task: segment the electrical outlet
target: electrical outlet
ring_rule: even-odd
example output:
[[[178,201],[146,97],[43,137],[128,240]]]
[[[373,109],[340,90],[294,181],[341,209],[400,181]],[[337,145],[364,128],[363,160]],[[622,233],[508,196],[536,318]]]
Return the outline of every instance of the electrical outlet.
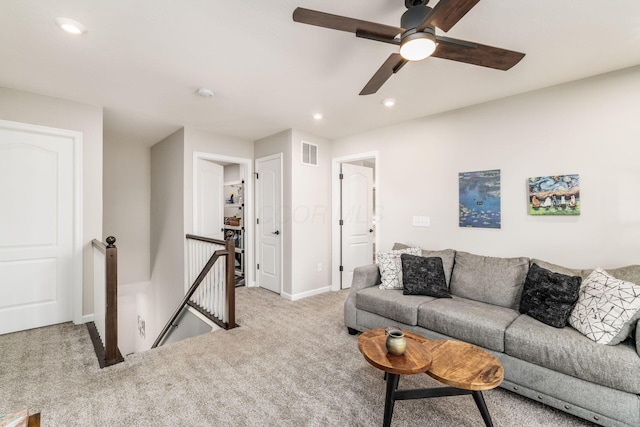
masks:
[[[430,218],[425,216],[413,216],[413,220],[412,225],[418,227],[429,227],[430,225]]]
[[[319,272],[322,271],[323,265],[322,267],[322,263],[318,263],[317,267],[317,271]]]
[[[144,340],[146,336],[145,325],[145,321],[139,314],[138,317],[138,330],[140,337],[142,337]]]

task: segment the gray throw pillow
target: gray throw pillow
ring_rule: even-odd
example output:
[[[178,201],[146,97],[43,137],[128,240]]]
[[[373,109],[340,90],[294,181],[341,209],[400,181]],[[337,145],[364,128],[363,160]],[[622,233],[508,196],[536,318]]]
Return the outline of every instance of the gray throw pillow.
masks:
[[[520,312],[536,319],[546,324],[559,328],[564,327],[577,301],[582,280],[580,276],[570,276],[552,272],[533,263],[527,275],[520,303]]]
[[[427,258],[408,254],[402,254],[401,259],[402,265],[403,295],[424,295],[442,298],[452,298],[447,288],[442,259],[439,257],[431,257]]]

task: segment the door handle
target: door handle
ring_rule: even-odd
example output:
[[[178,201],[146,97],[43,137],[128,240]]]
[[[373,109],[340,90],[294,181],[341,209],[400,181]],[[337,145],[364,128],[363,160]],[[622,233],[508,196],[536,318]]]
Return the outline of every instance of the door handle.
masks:
[[[277,235],[281,234],[280,233],[277,229],[276,231],[272,232],[272,234]]]
[[[373,229],[369,229],[369,232],[372,233],[373,233],[374,230]]]

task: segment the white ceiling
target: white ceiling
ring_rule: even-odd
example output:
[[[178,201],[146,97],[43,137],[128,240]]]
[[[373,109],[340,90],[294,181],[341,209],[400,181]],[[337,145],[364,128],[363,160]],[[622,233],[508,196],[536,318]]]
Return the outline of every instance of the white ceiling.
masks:
[[[332,139],[395,123],[640,64],[640,0],[595,1],[591,0],[482,1],[445,35],[526,53],[526,57],[510,71],[505,72],[434,58],[408,64],[374,95],[358,96],[361,89],[396,46],[356,38],[353,34],[296,23],[291,18],[296,6],[397,26],[404,9],[404,0],[64,0],[0,0],[0,86],[2,86],[105,107],[105,133],[110,138],[151,145],[181,126],[188,125],[217,133],[254,140],[292,127]],[[82,36],[73,36],[59,30],[53,19],[62,16],[81,22],[89,31]],[[216,95],[208,100],[194,94],[200,87],[212,88]],[[399,101],[393,109],[384,108],[380,102],[390,96]],[[325,119],[318,122],[311,118],[313,112],[323,112]]]

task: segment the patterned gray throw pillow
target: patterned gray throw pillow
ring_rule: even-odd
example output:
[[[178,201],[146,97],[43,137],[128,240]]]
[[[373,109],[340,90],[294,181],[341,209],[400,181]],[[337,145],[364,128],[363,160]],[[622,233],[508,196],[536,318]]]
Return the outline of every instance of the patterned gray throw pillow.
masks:
[[[403,295],[424,295],[442,298],[452,298],[447,288],[442,258],[438,257],[425,257],[406,254],[402,254],[401,259],[403,276]]]
[[[401,259],[400,258],[402,254],[421,255],[421,249],[416,247],[399,250],[392,250],[388,252],[378,252],[377,257],[378,262],[381,275],[381,283],[379,286],[380,289],[401,289],[403,288]]]
[[[569,319],[569,324],[595,342],[603,344],[612,345],[618,344],[628,337],[632,328],[640,316],[640,285],[617,279],[604,270],[597,268],[584,281],[580,290],[578,302]]]
[[[530,268],[526,278],[519,309],[521,313],[526,314],[546,324],[559,328],[564,327],[577,301],[581,283],[581,277],[555,273],[541,267],[534,263]]]

